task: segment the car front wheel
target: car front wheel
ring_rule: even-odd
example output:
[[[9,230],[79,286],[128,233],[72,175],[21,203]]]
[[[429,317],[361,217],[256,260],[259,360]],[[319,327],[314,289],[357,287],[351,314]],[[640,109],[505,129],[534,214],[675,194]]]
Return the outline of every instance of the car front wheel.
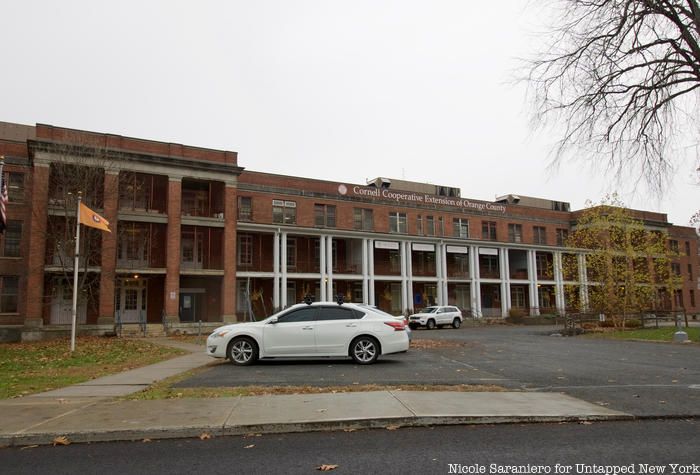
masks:
[[[429,321],[428,319],[426,326],[428,330],[432,330],[436,328],[436,324],[435,320],[431,319]]]
[[[375,362],[379,355],[379,344],[373,337],[364,336],[356,339],[351,343],[350,350],[350,354],[354,361],[359,364],[370,364]]]
[[[452,326],[454,329],[458,329],[460,327],[461,323],[460,319],[459,318],[455,318],[452,323]]]
[[[233,340],[229,346],[228,351],[228,356],[231,362],[236,365],[249,365],[255,362],[258,357],[258,348],[256,343],[252,339],[245,337],[238,337]]]

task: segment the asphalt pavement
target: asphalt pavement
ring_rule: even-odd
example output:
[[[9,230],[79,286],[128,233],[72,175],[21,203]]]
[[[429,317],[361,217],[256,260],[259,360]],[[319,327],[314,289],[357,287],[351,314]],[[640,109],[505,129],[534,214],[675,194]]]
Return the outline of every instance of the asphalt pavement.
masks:
[[[187,349],[193,353],[168,361],[54,391],[0,402],[0,446],[50,444],[63,435],[73,442],[128,440],[327,430],[466,424],[622,420],[637,417],[698,416],[700,388],[700,345],[678,345],[556,337],[543,327],[501,327],[415,332],[416,347],[405,354],[381,358],[377,365],[357,366],[349,360],[273,361],[242,368],[215,361],[204,355],[202,347],[166,340],[154,341]],[[143,390],[156,381],[195,368],[201,368],[197,375],[181,384],[199,386],[236,386],[254,384],[330,385],[377,384],[495,384],[511,390],[503,392],[444,392],[395,390],[204,399],[178,399],[147,401],[124,400],[119,397]]]

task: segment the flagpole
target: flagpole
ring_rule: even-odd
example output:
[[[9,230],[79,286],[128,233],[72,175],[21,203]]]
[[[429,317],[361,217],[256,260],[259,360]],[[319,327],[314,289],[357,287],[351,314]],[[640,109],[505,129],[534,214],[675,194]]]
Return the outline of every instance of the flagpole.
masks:
[[[80,192],[78,192],[76,215],[76,236],[75,241],[74,264],[73,300],[72,303],[72,317],[71,340],[71,353],[75,351],[76,328],[78,285],[79,250],[80,228],[80,206],[82,197]]]

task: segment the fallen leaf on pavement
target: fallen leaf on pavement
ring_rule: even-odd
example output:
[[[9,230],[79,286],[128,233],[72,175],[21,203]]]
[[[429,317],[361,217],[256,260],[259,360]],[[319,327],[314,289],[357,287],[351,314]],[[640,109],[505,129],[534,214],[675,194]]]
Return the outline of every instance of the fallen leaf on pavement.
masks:
[[[353,432],[357,430],[358,429],[351,428],[347,428],[343,430],[346,432]]]
[[[386,428],[386,430],[396,430],[401,426],[397,425],[388,425]]]
[[[68,445],[70,444],[70,440],[65,436],[59,436],[53,439],[53,446],[60,445]]]
[[[593,423],[589,421],[580,421],[579,424],[584,425],[592,425]]]
[[[38,445],[28,445],[30,446],[25,446],[20,448],[20,450],[30,449],[32,448],[36,448],[40,446]]]
[[[316,470],[323,471],[330,471],[335,469],[339,466],[338,465],[324,464],[316,468]]]
[[[198,437],[202,440],[207,440],[212,438],[211,434],[207,432],[204,432]]]
[[[151,439],[147,438],[145,438],[141,441],[144,443],[147,443],[151,442]]]
[[[255,447],[255,444],[252,444],[245,446],[244,449],[249,449]]]

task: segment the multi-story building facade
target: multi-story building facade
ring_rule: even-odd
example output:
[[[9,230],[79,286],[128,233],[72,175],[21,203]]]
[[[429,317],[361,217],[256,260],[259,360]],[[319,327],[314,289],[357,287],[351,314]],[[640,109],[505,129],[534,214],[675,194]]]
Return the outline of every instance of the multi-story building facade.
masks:
[[[238,165],[237,153],[41,125],[31,126],[0,123],[0,154],[5,156],[4,179],[8,186],[7,229],[0,242],[0,326],[57,328],[70,323],[72,295],[67,284],[66,264],[73,255],[54,238],[65,218],[66,187],[59,184],[57,163],[97,170],[97,186],[88,204],[110,221],[113,232],[99,235],[92,253],[81,256],[81,270],[93,276],[93,291],[81,297],[77,320],[85,327],[110,329],[117,323],[165,323],[175,328],[201,321],[210,324],[258,318],[302,300],[308,293],[318,300],[343,299],[376,305],[394,314],[407,313],[433,303],[455,305],[473,317],[505,317],[515,309],[524,314],[563,313],[571,309],[564,291],[565,286],[578,286],[585,304],[586,277],[584,252],[563,246],[577,216],[566,203],[509,194],[491,203],[462,197],[459,189],[380,178],[364,185],[247,171]],[[693,228],[670,225],[664,213],[634,212],[648,227],[665,232],[678,255],[672,269],[685,277],[670,306],[698,314],[698,238]],[[576,255],[582,264],[577,275],[566,275],[561,259],[568,254]]]

